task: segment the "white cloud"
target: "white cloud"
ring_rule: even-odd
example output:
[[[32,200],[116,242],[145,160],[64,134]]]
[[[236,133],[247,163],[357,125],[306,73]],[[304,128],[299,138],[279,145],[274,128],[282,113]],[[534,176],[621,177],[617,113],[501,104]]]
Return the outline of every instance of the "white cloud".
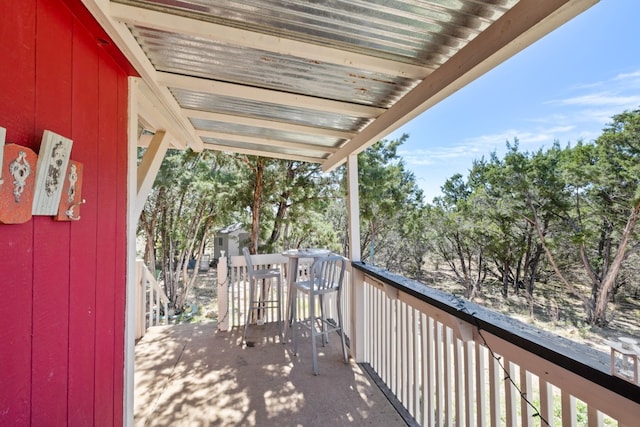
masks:
[[[593,83],[571,88],[572,92],[580,92],[575,96],[551,100],[544,104],[550,110],[549,115],[535,118],[532,122],[540,124],[549,123],[555,123],[558,127],[555,139],[561,139],[562,129],[565,128],[566,136],[571,136],[572,141],[582,140],[591,141],[600,135],[603,127],[610,122],[613,116],[626,110],[637,109],[640,105],[640,70],[627,73],[621,73],[608,80]]]
[[[451,145],[437,146],[426,149],[416,149],[412,150],[402,149],[398,151],[408,165],[432,165],[445,161],[449,162],[453,160],[470,160],[477,159],[494,151],[501,153],[506,147],[507,142],[513,143],[517,137],[520,146],[523,151],[534,150],[545,144],[551,145],[561,135],[572,131],[576,127],[569,125],[534,130],[526,130],[510,129],[497,133],[482,135],[466,139],[459,143],[452,143]]]
[[[636,108],[640,103],[640,70],[627,73],[621,73],[608,80],[596,82],[572,88],[575,91],[583,92],[577,96],[553,100],[547,103],[563,106],[574,106],[597,107],[603,108],[612,106],[620,109],[615,114],[620,112],[625,109]]]
[[[587,94],[575,97],[558,100],[554,100],[547,102],[550,104],[555,104],[567,106],[595,106],[599,107],[606,106],[617,106],[622,107],[632,105],[636,105],[640,103],[640,94],[634,95],[620,95],[609,92],[601,92],[597,93]]]
[[[640,70],[638,70],[633,72],[627,73],[621,73],[614,77],[613,80],[625,80],[629,79],[636,80],[640,80]]]

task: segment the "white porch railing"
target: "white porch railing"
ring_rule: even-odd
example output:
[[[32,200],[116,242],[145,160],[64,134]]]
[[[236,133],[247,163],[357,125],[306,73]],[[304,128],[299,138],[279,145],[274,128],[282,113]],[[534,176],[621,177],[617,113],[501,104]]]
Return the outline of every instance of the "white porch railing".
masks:
[[[149,327],[168,323],[168,304],[169,300],[165,293],[152,274],[148,269],[142,260],[136,260],[137,271],[136,282],[136,340],[144,336],[147,328]]]
[[[224,257],[219,259],[217,268],[218,280],[218,329],[224,331],[237,327],[242,327],[246,323],[249,284],[247,277],[246,261],[243,256],[233,256],[229,258]],[[288,258],[280,254],[262,254],[253,256],[255,268],[278,267],[283,270],[283,311],[289,302],[288,283]],[[344,319],[350,319],[349,290],[350,286],[349,271],[346,271],[342,303]],[[298,277],[304,277],[307,273],[309,267],[312,263],[312,259],[301,258],[298,265]],[[304,298],[300,298],[298,302],[297,311],[302,317],[308,314]],[[266,317],[262,316],[266,322],[273,322],[277,320],[277,314],[274,308],[266,311]],[[329,300],[327,306],[327,316],[331,318],[336,316],[335,304]],[[345,332],[349,337],[349,322],[345,320]],[[282,312],[283,320],[286,314]],[[275,293],[275,288],[270,290]]]
[[[235,327],[244,326],[246,320],[248,301],[249,283],[246,262],[244,256],[221,257],[217,264],[218,286],[218,329],[224,331]],[[278,254],[264,254],[262,255],[253,255],[254,268],[280,268],[285,271],[288,258]],[[274,309],[267,309],[263,315],[264,322],[272,322],[277,320],[277,314]],[[288,301],[286,281],[286,275],[283,279],[283,301]],[[269,289],[269,292],[275,292],[275,289]]]
[[[365,296],[365,360],[418,423],[425,426],[627,426],[638,425],[640,418],[640,388],[609,374],[609,365],[597,366],[608,359],[608,355],[561,339],[550,339],[546,334],[475,305],[402,278],[394,280],[391,274],[370,267],[360,266],[365,274],[364,292]]]

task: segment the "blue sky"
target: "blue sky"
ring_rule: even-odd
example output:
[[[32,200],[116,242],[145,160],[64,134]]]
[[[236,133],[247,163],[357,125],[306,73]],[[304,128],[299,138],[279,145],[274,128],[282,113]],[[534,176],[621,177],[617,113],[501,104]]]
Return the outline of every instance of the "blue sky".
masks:
[[[456,172],[466,176],[474,160],[495,151],[500,154],[505,153],[505,142],[518,138],[522,152],[551,146],[556,139],[563,145],[581,140],[591,141],[599,136],[603,128],[616,113],[640,107],[640,0],[602,0],[591,8],[438,104],[390,135],[385,139],[394,139],[406,132],[410,137],[398,150],[408,169],[415,173],[418,185],[425,191],[425,201],[429,202],[439,194],[441,185]]]

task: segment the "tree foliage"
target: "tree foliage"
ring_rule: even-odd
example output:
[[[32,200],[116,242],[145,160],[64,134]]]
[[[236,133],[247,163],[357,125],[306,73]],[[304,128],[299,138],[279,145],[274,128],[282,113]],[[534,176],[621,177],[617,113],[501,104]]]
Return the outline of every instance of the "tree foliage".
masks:
[[[397,153],[397,149],[409,136],[405,134],[396,140],[381,140],[358,155],[358,173],[360,204],[361,234],[361,251],[363,259],[375,264],[377,258],[388,269],[397,270],[409,260],[402,258],[405,253],[403,245],[410,238],[416,238],[419,234],[414,234],[416,221],[421,217],[420,210],[423,206],[423,194],[416,183],[414,174],[406,169],[404,162]],[[421,266],[414,267],[419,271]]]
[[[194,285],[195,277],[206,243],[216,226],[223,224],[228,220],[230,213],[229,207],[225,202],[232,180],[230,171],[221,166],[216,155],[210,152],[196,153],[189,151],[183,152],[169,151],[164,159],[150,195],[140,218],[140,232],[146,237],[145,250],[145,262],[153,272],[159,267],[167,295],[173,308],[179,312],[184,307],[189,289]]]
[[[270,159],[253,156],[238,155],[230,157],[237,167],[237,181],[241,184],[234,195],[229,201],[238,211],[250,213],[243,222],[251,224],[251,229],[249,246],[252,253],[263,252],[278,252],[290,248],[321,246],[336,248],[336,235],[331,229],[326,227],[326,221],[323,216],[334,198],[342,197],[336,175],[323,174],[320,165],[297,161]]]
[[[640,109],[614,116],[612,122],[593,143],[578,142],[575,146],[561,147],[556,141],[550,149],[532,153],[520,151],[517,139],[513,144],[507,143],[507,151],[502,159],[495,154],[475,162],[466,181],[457,173],[442,186],[443,196],[437,199],[431,215],[430,226],[437,230],[436,245],[438,253],[465,285],[469,298],[483,284],[486,272],[500,282],[502,294],[505,298],[511,290],[517,294],[522,287],[532,302],[536,282],[552,273],[563,283],[567,290],[582,301],[585,311],[585,319],[592,324],[603,326],[610,321],[607,308],[614,292],[624,284],[619,281],[626,260],[638,250],[640,243],[635,227],[640,213]]]
[[[418,280],[426,276],[426,260],[443,262],[465,288],[465,297],[472,298],[482,292],[491,292],[486,283],[498,284],[500,296],[525,295],[532,315],[538,283],[555,279],[583,303],[586,321],[604,327],[610,320],[609,303],[630,280],[629,257],[638,252],[640,241],[636,227],[640,210],[640,109],[616,115],[597,140],[561,147],[558,142],[534,152],[521,151],[518,139],[506,144],[506,153],[501,157],[495,153],[475,161],[467,177],[457,172],[442,185],[442,195],[427,205],[414,177],[397,152],[408,136],[378,142],[358,155],[362,260]],[[153,267],[158,259],[168,294],[177,308],[184,303],[185,295],[194,279],[187,270],[188,261],[200,258],[209,235],[217,228],[240,219],[251,231],[250,250],[275,253],[288,248],[323,246],[347,255],[349,238],[348,234],[345,166],[325,175],[318,164],[241,155],[185,152],[168,154],[141,218],[141,231],[147,236],[146,261]]]

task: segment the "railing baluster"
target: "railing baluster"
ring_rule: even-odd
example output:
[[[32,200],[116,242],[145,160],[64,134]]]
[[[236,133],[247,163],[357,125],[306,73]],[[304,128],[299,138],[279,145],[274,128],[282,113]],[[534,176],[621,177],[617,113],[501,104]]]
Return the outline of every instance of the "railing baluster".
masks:
[[[391,388],[393,393],[397,396],[398,394],[398,380],[399,374],[398,351],[399,353],[398,342],[399,337],[397,325],[398,321],[397,317],[398,313],[397,305],[397,300],[393,300],[391,303],[391,363]]]
[[[541,415],[548,423],[549,427],[553,427],[555,424],[554,420],[553,407],[553,386],[540,378],[539,384],[540,388],[540,411]]]
[[[452,332],[450,328],[443,325],[443,380],[444,404],[446,425],[450,426],[454,424],[454,402],[453,398],[454,378],[452,374],[452,366],[454,362],[451,349],[452,347]]]
[[[374,320],[376,325],[377,337],[375,345],[375,349],[376,365],[382,377],[386,377],[386,369],[385,358],[383,358],[384,351],[382,350],[384,341],[385,325],[388,323],[387,320],[385,308],[385,302],[379,289],[373,288],[373,292],[376,299],[376,317]]]
[[[392,319],[391,326],[391,341],[393,356],[391,360],[390,370],[391,380],[393,387],[394,393],[397,394],[398,390],[397,386],[399,374],[398,358],[397,357],[399,351],[398,344],[399,337],[398,332],[398,300],[391,300],[390,305]]]
[[[571,427],[577,427],[576,418],[577,414],[576,407],[576,398],[565,391],[561,391],[561,402],[562,426]]]
[[[136,288],[135,315],[136,339],[140,338],[144,335],[147,328],[161,324],[161,313],[164,312],[166,318],[168,311],[168,299],[158,284],[155,279],[142,260],[136,260]]]
[[[144,336],[145,332],[145,294],[144,271],[144,262],[141,260],[137,260],[136,263],[136,312],[136,340]]]
[[[152,325],[155,326],[158,324],[158,321],[160,313],[159,314],[161,304],[160,303],[160,295],[157,289],[156,288],[152,286],[154,289],[154,303],[155,311],[152,315],[152,321],[153,321]]]
[[[515,373],[515,366],[507,358],[503,358],[503,364],[505,377],[504,380],[505,408],[505,416],[506,426],[518,426],[518,415],[517,410],[519,399],[516,387],[509,378],[515,381],[516,378]]]
[[[419,420],[421,425],[429,425],[429,366],[431,362],[429,355],[429,340],[428,325],[429,321],[426,314],[420,312],[420,337],[421,339],[420,343],[422,356],[423,356],[421,365],[422,367],[421,375],[420,400],[420,416]]]
[[[444,339],[443,335],[443,327],[440,322],[436,322],[435,326],[436,328],[435,352],[436,372],[436,401],[435,408],[437,420],[439,426],[443,425],[445,408],[444,401],[444,385],[443,374],[444,366],[443,343]]]
[[[437,375],[436,373],[437,369],[437,360],[436,356],[437,352],[437,347],[436,343],[437,339],[437,325],[434,319],[427,315],[428,323],[427,331],[428,353],[428,358],[427,362],[428,366],[428,391],[427,395],[428,407],[428,418],[429,422],[424,425],[434,426],[436,421],[436,413],[437,409],[436,405],[436,401],[437,385],[436,387]]]
[[[392,302],[386,298],[384,300],[384,318],[386,322],[383,329],[383,349],[391,350],[391,344],[392,334],[391,327],[392,323],[391,312],[391,306]],[[383,366],[383,377],[387,385],[391,385],[391,353],[387,351],[384,351]]]
[[[464,384],[464,373],[463,371],[465,366],[463,356],[462,344],[458,338],[454,336],[453,339],[453,354],[454,364],[453,368],[455,389],[454,392],[455,418],[455,424],[459,426],[465,425],[464,403],[464,399],[461,392],[465,389]]]
[[[465,409],[466,411],[465,416],[466,425],[471,427],[477,425],[474,409],[473,400],[475,393],[475,381],[474,383],[476,367],[474,358],[475,352],[475,344],[472,340],[468,342],[463,342],[463,347],[465,370],[464,394]]]
[[[422,352],[421,354],[422,346],[420,332],[420,312],[417,310],[411,309],[411,313],[413,318],[412,326],[413,346],[413,373],[412,377],[413,389],[413,398],[414,418],[420,419],[420,413],[421,409],[420,404],[420,394],[421,387],[420,380],[422,377],[422,364],[421,362],[424,358]]]
[[[588,422],[588,427],[604,427],[604,417],[602,413],[594,408],[592,405],[589,405],[587,410]],[[620,427],[620,423],[619,426]]]
[[[496,426],[500,425],[501,403],[501,392],[502,372],[497,359],[491,356],[490,353],[488,362],[489,370],[489,396],[490,408],[491,426]]]
[[[522,367],[520,367],[520,388],[525,397],[528,401],[533,403],[535,401],[533,391],[533,377],[531,373]],[[521,419],[520,424],[524,427],[531,427],[534,425],[533,420],[533,409],[524,399],[520,399],[521,413]]]
[[[148,293],[147,302],[146,312],[147,314],[147,324],[146,322],[147,327],[149,327],[153,325],[152,321],[153,311],[153,295],[154,291],[152,287],[147,285],[147,295]],[[145,284],[147,284],[147,278],[145,275]]]
[[[480,343],[476,343],[476,356],[477,360],[476,379],[476,401],[478,425],[484,425],[487,421],[487,376],[488,369],[487,364],[488,352],[485,346],[481,345]]]
[[[370,335],[371,338],[367,341],[367,352],[366,356],[370,362],[371,366],[378,372],[380,372],[380,364],[378,352],[378,348],[380,339],[379,327],[381,314],[379,309],[378,296],[378,292],[376,288],[367,286],[363,289],[365,294],[371,302],[371,306],[365,307],[365,319],[369,319],[371,321],[365,322],[365,328],[368,327],[372,328]]]
[[[409,389],[408,356],[410,352],[408,336],[408,309],[407,305],[400,302],[399,331],[400,341],[401,343],[399,349],[400,374],[400,382],[399,386],[401,398],[401,401],[410,412],[411,408],[407,406],[409,401],[408,396]]]

